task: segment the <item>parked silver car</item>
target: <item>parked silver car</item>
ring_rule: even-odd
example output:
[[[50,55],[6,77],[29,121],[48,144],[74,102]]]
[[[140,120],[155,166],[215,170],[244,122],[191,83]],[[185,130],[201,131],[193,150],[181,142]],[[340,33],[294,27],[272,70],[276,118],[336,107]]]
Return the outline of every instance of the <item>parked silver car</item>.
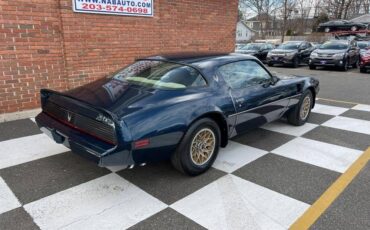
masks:
[[[309,65],[309,69],[316,69],[317,66],[329,66],[339,68],[344,71],[346,71],[350,65],[354,68],[358,68],[359,59],[359,49],[357,45],[356,41],[352,40],[353,41],[343,40],[334,40],[326,42],[317,49],[312,52],[310,56]]]

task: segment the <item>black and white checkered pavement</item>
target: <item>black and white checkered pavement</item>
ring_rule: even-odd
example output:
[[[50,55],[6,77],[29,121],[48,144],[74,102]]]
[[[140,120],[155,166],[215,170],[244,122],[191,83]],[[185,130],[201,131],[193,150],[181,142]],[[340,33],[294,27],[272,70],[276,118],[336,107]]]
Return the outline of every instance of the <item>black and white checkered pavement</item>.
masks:
[[[64,147],[55,143],[39,131],[31,119],[15,121],[0,124],[0,229],[162,229],[286,229],[309,208],[332,183],[351,165],[370,144],[370,105],[329,104],[319,100],[308,123],[300,127],[295,127],[280,121],[265,126],[232,140],[227,148],[222,149],[212,169],[199,177],[188,177],[179,173],[167,162],[139,167],[129,170],[122,167],[100,168],[94,164],[70,152]]]

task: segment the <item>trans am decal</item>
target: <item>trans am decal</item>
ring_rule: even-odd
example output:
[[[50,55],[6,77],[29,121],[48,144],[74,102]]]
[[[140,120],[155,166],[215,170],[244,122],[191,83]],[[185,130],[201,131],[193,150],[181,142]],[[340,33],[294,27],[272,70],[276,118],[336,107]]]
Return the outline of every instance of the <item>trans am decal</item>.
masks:
[[[73,0],[73,8],[74,12],[104,14],[126,15],[131,16],[138,16],[153,17],[153,0],[129,0],[131,1],[123,0]]]

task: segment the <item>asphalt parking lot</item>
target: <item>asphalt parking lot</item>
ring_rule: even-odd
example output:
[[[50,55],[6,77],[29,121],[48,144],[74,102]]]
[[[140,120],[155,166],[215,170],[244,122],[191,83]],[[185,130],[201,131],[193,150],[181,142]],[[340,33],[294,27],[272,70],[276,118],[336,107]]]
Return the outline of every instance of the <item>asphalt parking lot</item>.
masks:
[[[329,70],[309,70],[306,65],[296,69],[278,67],[268,68],[279,73],[314,76],[320,80],[321,89],[316,106],[307,124],[300,127],[289,126],[284,120],[269,124],[232,140],[227,148],[222,149],[212,169],[199,177],[188,177],[179,173],[167,162],[139,167],[129,170],[122,167],[100,168],[92,163],[73,154],[63,147],[54,143],[38,130],[32,119],[13,121],[0,124],[0,229],[200,229],[297,229],[370,229],[370,151],[366,151],[370,145],[370,74],[361,74],[357,69],[344,72]]]
[[[316,70],[310,70],[306,65],[302,65],[298,68],[280,67],[269,67],[270,70],[287,74],[310,76],[314,77],[320,80],[321,90],[319,94],[319,98],[332,99],[338,101],[351,102],[347,105],[354,104],[370,104],[370,73],[360,73],[358,69],[350,69],[346,72],[342,72],[331,68],[319,68]]]

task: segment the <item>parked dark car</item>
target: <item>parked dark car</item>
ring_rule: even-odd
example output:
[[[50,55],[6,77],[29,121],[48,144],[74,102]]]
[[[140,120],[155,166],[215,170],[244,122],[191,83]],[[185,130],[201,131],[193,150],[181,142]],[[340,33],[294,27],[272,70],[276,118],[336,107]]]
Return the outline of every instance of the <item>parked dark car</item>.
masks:
[[[370,47],[366,47],[368,48],[365,48],[363,52],[361,52],[360,57],[360,62],[359,64],[360,68],[360,72],[362,73],[366,73],[370,67]]]
[[[267,58],[267,62],[269,66],[273,66],[274,64],[278,64],[289,65],[295,68],[299,66],[299,64],[303,63],[307,63],[310,55],[314,48],[311,44],[311,43],[304,41],[289,41],[283,43],[275,49],[272,50],[268,53]]]
[[[317,66],[330,66],[334,67],[339,68],[344,71],[346,71],[350,65],[353,68],[357,68],[359,60],[359,48],[354,40],[350,41],[344,40],[333,40],[326,42],[317,49],[312,52],[310,57],[309,66],[310,69],[316,69]]]
[[[247,54],[252,55],[258,58],[260,60],[265,62],[268,52],[275,48],[274,47],[272,44],[268,43],[249,43],[247,45],[236,50],[237,53]]]
[[[257,127],[285,116],[292,125],[303,125],[307,120],[319,89],[319,81],[310,77],[286,76],[276,76],[271,74],[258,59],[249,55],[235,54],[182,54],[178,55],[157,56],[141,59],[109,76],[78,88],[61,93],[45,89],[41,90],[42,111],[36,118],[37,126],[58,143],[64,144],[74,152],[93,160],[101,166],[125,164],[132,165],[161,160],[170,158],[175,168],[189,175],[197,175],[210,168],[216,157],[220,147],[225,147],[228,143],[228,139]]]
[[[318,27],[318,31],[321,32],[325,32],[344,31],[350,31],[354,32],[356,31],[363,30],[367,29],[367,25],[362,23],[353,22],[346,20],[336,20],[332,21],[329,21],[324,23],[320,23]]]

